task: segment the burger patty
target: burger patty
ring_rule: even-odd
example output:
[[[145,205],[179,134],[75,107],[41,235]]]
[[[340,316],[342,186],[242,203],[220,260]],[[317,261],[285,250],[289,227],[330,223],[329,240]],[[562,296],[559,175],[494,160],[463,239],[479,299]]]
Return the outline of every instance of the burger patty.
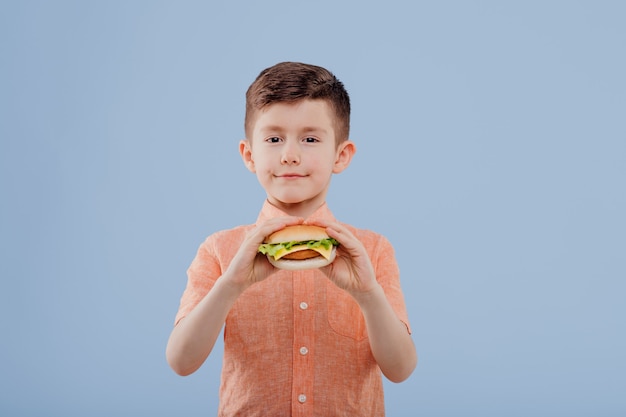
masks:
[[[281,258],[282,259],[300,260],[314,258],[321,255],[319,253],[313,250],[309,249],[304,249],[306,250],[297,251],[286,255]]]

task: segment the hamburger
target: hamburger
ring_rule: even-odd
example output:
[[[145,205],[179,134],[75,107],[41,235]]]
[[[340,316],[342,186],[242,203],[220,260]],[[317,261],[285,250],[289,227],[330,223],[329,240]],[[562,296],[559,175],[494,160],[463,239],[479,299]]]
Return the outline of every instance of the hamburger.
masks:
[[[266,255],[270,263],[279,269],[292,270],[314,269],[329,265],[336,257],[336,248],[340,244],[334,239],[329,237],[323,227],[308,225],[296,225],[288,226],[269,235],[259,247],[259,252]]]

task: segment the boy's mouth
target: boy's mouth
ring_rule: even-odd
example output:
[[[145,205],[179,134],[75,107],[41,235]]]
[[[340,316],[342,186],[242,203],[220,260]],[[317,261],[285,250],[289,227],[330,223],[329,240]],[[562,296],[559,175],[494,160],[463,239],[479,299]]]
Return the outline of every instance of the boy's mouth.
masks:
[[[285,174],[276,175],[276,177],[286,179],[297,179],[306,177],[306,175],[295,173],[283,173]]]

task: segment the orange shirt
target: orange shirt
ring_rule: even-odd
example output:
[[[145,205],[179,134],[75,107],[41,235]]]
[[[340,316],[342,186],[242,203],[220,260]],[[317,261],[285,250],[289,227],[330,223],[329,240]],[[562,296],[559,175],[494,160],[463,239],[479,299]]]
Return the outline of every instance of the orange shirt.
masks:
[[[385,416],[381,373],[371,353],[364,320],[359,307],[349,294],[337,287],[318,270],[296,271],[283,270],[248,288],[238,299],[227,316],[224,331],[224,353],[218,416],[324,416]],[[188,271],[188,283],[181,300],[176,322],[190,312],[207,293],[227,268],[251,225],[215,233],[202,243]],[[399,272],[391,244],[382,235],[348,226],[363,243],[372,261],[377,277],[398,317],[410,329],[399,279]],[[256,222],[286,214],[266,202]],[[325,203],[308,220],[320,219],[335,220]]]

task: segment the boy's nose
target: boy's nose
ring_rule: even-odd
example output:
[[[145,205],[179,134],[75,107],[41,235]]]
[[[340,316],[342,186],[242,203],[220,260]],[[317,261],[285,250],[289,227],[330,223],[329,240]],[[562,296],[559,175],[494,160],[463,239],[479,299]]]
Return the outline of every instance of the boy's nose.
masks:
[[[286,165],[299,164],[300,158],[295,155],[296,154],[290,153],[292,154],[288,154],[284,153],[281,159],[281,163]]]
[[[300,160],[299,154],[294,146],[285,146],[281,158],[281,163],[286,165],[299,164]]]

